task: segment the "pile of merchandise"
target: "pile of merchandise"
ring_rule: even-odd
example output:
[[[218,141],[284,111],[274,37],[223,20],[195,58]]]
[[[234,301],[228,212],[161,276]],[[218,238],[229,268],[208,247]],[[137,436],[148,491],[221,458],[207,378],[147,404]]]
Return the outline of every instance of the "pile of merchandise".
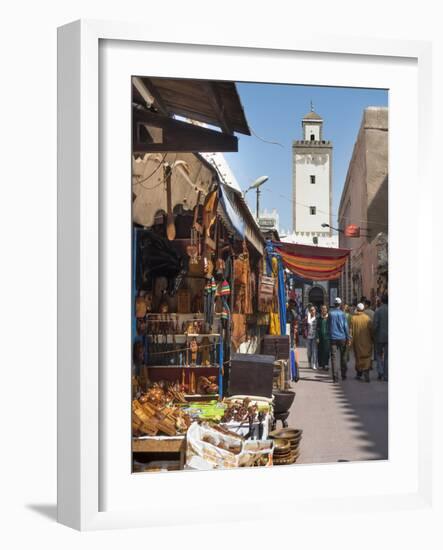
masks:
[[[303,432],[301,429],[287,428],[281,428],[283,429],[273,431],[269,435],[274,441],[274,465],[286,465],[295,463],[300,454],[299,447]]]
[[[248,441],[241,436],[216,424],[209,422],[198,423],[194,422],[188,430],[186,441],[186,469],[203,470],[225,468],[261,466],[272,466],[273,440]]]
[[[221,420],[223,422],[229,422],[233,420],[237,422],[242,422],[247,421],[252,422],[256,420],[258,415],[258,407],[256,404],[252,404],[250,398],[246,397],[241,401],[235,401],[229,402],[225,411],[224,415]]]
[[[160,434],[165,434],[171,436],[179,435],[186,432],[191,423],[191,417],[177,404],[185,402],[184,396],[174,384],[163,387],[158,384],[154,384],[146,393],[142,394],[132,402],[132,426],[134,435],[147,435],[154,436]]]

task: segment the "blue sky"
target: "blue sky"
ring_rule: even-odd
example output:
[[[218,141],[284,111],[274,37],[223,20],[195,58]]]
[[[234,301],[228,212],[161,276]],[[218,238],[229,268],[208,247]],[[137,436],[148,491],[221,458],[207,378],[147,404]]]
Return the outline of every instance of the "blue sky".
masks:
[[[335,222],[339,202],[353,148],[361,122],[364,108],[370,106],[388,106],[388,90],[288,85],[246,83],[237,83],[238,92],[251,130],[265,140],[279,142],[283,147],[263,142],[255,136],[244,136],[239,134],[239,153],[227,153],[225,156],[242,189],[246,189],[258,176],[266,175],[270,178],[262,187],[260,207],[269,209],[276,208],[280,216],[280,229],[292,229],[291,207],[292,203],[292,140],[302,138],[301,118],[309,112],[311,99],[315,110],[324,120],[323,139],[333,141],[333,221]],[[248,203],[255,214],[255,191],[247,194]]]

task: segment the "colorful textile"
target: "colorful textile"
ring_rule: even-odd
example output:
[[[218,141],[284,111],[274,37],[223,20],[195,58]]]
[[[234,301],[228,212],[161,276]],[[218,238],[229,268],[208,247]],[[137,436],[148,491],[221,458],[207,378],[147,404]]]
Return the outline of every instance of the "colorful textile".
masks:
[[[225,280],[224,279],[221,285],[220,294],[222,296],[229,296],[231,292],[229,283]]]
[[[269,316],[270,320],[269,329],[269,334],[272,335],[281,335],[281,331],[280,320],[278,312],[270,312]]]
[[[274,242],[273,245],[276,252],[280,254],[284,266],[292,272],[305,279],[325,281],[338,279],[345,265],[350,252],[346,249],[330,248],[287,243]]]
[[[267,275],[275,277],[277,284],[277,288],[279,324],[280,333],[274,333],[282,335],[286,334],[286,292],[282,259],[279,252],[275,249],[274,245],[271,241],[267,241],[266,248],[266,265]]]

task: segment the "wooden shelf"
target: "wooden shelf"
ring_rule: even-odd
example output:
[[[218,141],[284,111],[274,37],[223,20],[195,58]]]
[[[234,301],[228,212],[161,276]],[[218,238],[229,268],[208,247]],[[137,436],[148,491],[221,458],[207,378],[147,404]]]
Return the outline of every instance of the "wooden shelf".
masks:
[[[144,365],[144,367],[149,368],[160,368],[181,369],[218,369],[220,365],[207,365],[209,366],[201,365],[193,365],[195,366],[189,365]]]
[[[216,394],[184,394],[184,396],[186,399],[199,398],[217,398],[219,397],[219,393],[214,393]]]
[[[190,337],[199,337],[197,336],[204,337],[220,337],[220,334],[218,333],[210,333],[206,334],[200,333],[188,333],[183,335]],[[181,334],[179,335],[175,335],[177,336],[181,336]]]
[[[167,313],[149,312],[145,314],[149,321],[149,317],[159,317],[172,316],[176,317],[181,316],[187,316],[204,315],[200,312],[201,313],[195,312],[169,312]],[[196,317],[192,319],[195,320],[204,320],[204,317]],[[164,321],[165,322],[170,321],[173,319],[162,318],[164,319],[160,319],[160,321]]]
[[[211,338],[219,338],[221,334],[215,333],[208,334],[198,333],[192,333],[188,334],[184,333],[171,333],[163,334],[165,333],[160,333],[155,335],[153,334],[146,335],[151,338],[155,336],[161,337],[163,341],[160,343],[166,343],[166,337],[168,340],[169,345],[174,342],[170,341],[175,337],[178,341],[178,339],[182,340],[182,339],[186,340],[188,338],[206,337]]]

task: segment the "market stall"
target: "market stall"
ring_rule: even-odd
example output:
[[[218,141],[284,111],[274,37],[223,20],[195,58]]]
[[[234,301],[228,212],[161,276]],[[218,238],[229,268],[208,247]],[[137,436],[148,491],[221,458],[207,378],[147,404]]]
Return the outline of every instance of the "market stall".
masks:
[[[266,362],[267,376],[261,379],[262,387],[252,385],[239,392],[229,382],[233,353],[248,355],[259,352],[262,338],[283,314],[278,295],[282,288],[279,270],[269,273],[265,261],[265,241],[240,189],[231,184],[209,154],[201,151],[235,151],[238,144],[233,132],[250,133],[233,83],[202,82],[185,86],[181,80],[133,77],[133,146],[132,173],[133,225],[132,427],[133,472],[176,469],[271,465],[274,447],[270,432],[275,424],[272,390],[274,369],[273,358]],[[219,126],[220,132],[207,128],[205,124]],[[260,375],[250,377],[253,382],[260,381]]]
[[[256,309],[256,280],[262,261],[259,236],[254,243],[245,237],[248,224],[230,191],[224,191],[217,172],[198,154],[165,155],[161,158],[147,154],[133,159],[134,207],[133,268],[133,436],[134,468],[140,469],[140,458],[148,459],[156,467],[173,454],[173,466],[184,467],[183,451],[188,431],[192,423],[210,421],[246,440],[253,438],[264,440],[272,427],[272,404],[264,399],[266,412],[247,402],[234,411],[233,401],[223,399],[228,383],[231,353],[248,339],[243,325]],[[266,395],[271,396],[272,380]],[[149,180],[148,190],[143,185]]]

